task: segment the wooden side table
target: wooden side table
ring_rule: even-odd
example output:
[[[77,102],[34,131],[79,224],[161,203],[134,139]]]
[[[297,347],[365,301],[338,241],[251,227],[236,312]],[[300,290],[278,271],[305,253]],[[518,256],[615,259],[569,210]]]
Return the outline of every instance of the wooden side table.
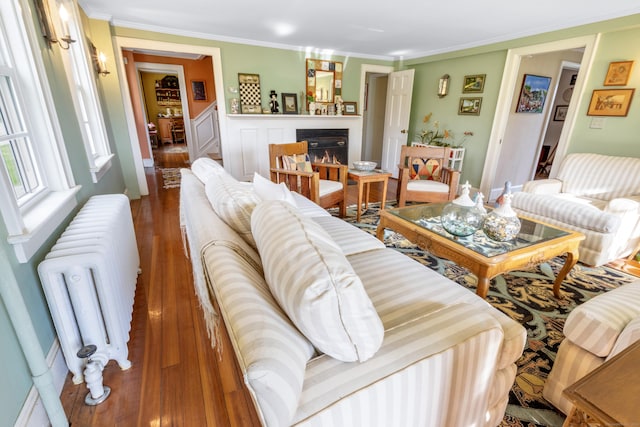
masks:
[[[629,426],[640,425],[640,405],[638,405],[638,397],[640,393],[640,341],[637,341],[623,351],[564,390],[564,394],[571,400],[574,406],[562,427],[579,427],[596,425],[609,426]]]
[[[370,183],[377,182],[383,182],[383,188],[381,204],[381,210],[383,210],[385,206],[387,188],[388,184],[388,179],[392,174],[389,172],[372,170],[374,171],[361,171],[353,169],[349,169],[348,174],[348,179],[356,181],[358,188],[357,211],[356,218],[357,222],[360,222],[361,212],[363,200],[363,194],[364,196],[365,211],[368,207],[370,188]]]

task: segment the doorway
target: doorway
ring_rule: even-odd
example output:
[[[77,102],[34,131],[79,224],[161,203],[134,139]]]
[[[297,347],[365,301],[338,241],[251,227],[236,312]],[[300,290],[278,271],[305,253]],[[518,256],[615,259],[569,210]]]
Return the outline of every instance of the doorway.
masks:
[[[185,135],[189,143],[189,160],[193,161],[207,150],[208,144],[218,144],[220,156],[224,151],[224,147],[227,142],[227,125],[226,120],[219,121],[218,117],[226,117],[226,108],[225,93],[222,75],[221,53],[219,48],[203,46],[197,46],[115,36],[116,51],[120,53],[115,57],[120,74],[125,77],[120,86],[127,124],[127,128],[134,161],[136,176],[141,195],[149,195],[146,179],[141,145],[139,143],[139,131],[136,125],[136,115],[142,111],[139,96],[131,96],[139,91],[138,83],[133,87],[132,81],[138,82],[137,72],[126,66],[129,59],[124,57],[127,50],[135,50],[156,51],[168,54],[184,55],[188,54],[210,57],[213,70],[212,77],[215,96],[215,101],[212,105],[210,115],[201,121],[194,122],[192,126],[187,125],[187,112],[183,106],[183,114],[185,118]],[[196,143],[191,134],[193,129],[203,135],[202,143]],[[187,100],[187,84],[181,82],[181,98]],[[146,133],[146,123],[142,118],[142,127],[143,137]]]
[[[517,136],[514,118],[522,120],[528,119],[521,113],[515,113],[515,108],[522,84],[524,72],[533,74],[542,73],[556,75],[558,66],[552,71],[538,71],[535,66],[545,67],[544,61],[553,56],[562,56],[563,52],[580,52],[581,70],[577,74],[572,96],[567,108],[565,118],[555,152],[555,160],[549,171],[551,178],[556,174],[558,165],[567,152],[567,147],[573,128],[577,111],[577,106],[581,103],[586,76],[592,63],[598,36],[588,36],[510,50],[508,53],[494,118],[481,181],[480,191],[487,196],[486,201],[494,200],[502,191],[505,181],[510,180],[514,189],[518,190],[527,179],[534,176],[543,142],[544,126],[552,116],[548,103],[541,116],[534,117],[539,123],[524,123],[531,126],[525,135],[532,136],[524,143],[520,142]],[[532,68],[527,68],[527,61],[531,61]]]
[[[361,65],[361,86],[359,103],[362,107],[363,124],[362,135],[362,144],[360,160],[376,161],[381,168],[384,124],[388,77],[389,73],[394,71],[393,67],[367,64]]]

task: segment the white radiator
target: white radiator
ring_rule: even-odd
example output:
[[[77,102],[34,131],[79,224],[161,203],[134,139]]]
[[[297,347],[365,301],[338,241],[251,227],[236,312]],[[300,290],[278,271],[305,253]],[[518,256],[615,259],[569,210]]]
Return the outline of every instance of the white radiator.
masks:
[[[132,365],[128,358],[128,342],[139,263],[139,256],[128,197],[120,194],[93,196],[77,214],[38,267],[39,274],[65,359],[69,369],[73,374],[73,382],[77,384],[83,382],[83,371],[86,361],[77,357],[78,350],[86,345],[93,344],[97,346],[97,353],[106,360],[115,360],[123,370]]]

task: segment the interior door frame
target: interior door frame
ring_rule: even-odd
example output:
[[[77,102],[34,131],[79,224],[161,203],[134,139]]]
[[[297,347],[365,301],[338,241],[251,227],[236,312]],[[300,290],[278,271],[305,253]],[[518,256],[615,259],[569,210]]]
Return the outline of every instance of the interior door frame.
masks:
[[[188,105],[188,96],[186,86],[186,82],[184,74],[184,69],[183,65],[142,62],[136,62],[135,66],[137,73],[137,82],[139,86],[139,91],[141,98],[141,105],[145,104],[144,93],[140,72],[159,73],[176,74],[179,81],[181,101],[181,107],[187,144],[186,142],[189,153],[189,158],[192,159],[193,144],[188,142],[192,140],[190,115]],[[147,123],[150,121],[145,108],[143,112]],[[147,134],[147,142],[149,145],[149,151],[151,154],[151,143]],[[153,157],[150,165],[146,163],[145,167],[153,167]]]
[[[569,141],[574,129],[578,108],[582,103],[584,96],[584,88],[589,76],[600,36],[596,34],[551,42],[514,49],[508,51],[499,93],[482,175],[481,179],[480,190],[485,196],[486,200],[490,200],[491,190],[499,160],[502,142],[509,118],[511,107],[516,90],[517,81],[521,60],[525,56],[570,49],[583,48],[584,52],[573,95],[559,140],[554,162],[550,172],[551,177],[555,176],[562,158],[566,155]]]
[[[364,135],[366,135],[365,129],[365,125],[369,119],[365,119],[365,115],[367,115],[369,110],[365,110],[365,99],[367,88],[367,73],[389,74],[395,71],[394,67],[390,66],[370,64],[361,64],[360,82],[361,82],[359,98],[359,103],[363,115],[362,126],[363,144],[361,147],[361,154],[364,149]],[[369,99],[368,102],[372,102],[374,100]],[[380,143],[382,146],[382,141]]]
[[[123,49],[139,49],[200,54],[211,57],[213,62],[214,80],[219,117],[226,117],[226,105],[222,65],[220,48],[167,42],[118,36],[113,37],[116,50],[115,58],[123,103],[131,148],[135,166],[136,175],[141,195],[148,195],[149,191],[146,180],[142,157],[138,140],[128,81],[122,53]],[[221,153],[224,153],[227,140],[227,120],[219,120]]]

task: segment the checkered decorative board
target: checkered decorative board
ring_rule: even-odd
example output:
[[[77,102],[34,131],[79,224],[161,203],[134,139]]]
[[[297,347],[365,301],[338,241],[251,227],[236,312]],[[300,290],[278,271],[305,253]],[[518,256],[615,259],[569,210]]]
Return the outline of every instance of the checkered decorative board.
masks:
[[[258,74],[249,74],[239,73],[238,75],[240,100],[241,108],[241,113],[252,113],[261,114],[261,102],[260,79]]]

